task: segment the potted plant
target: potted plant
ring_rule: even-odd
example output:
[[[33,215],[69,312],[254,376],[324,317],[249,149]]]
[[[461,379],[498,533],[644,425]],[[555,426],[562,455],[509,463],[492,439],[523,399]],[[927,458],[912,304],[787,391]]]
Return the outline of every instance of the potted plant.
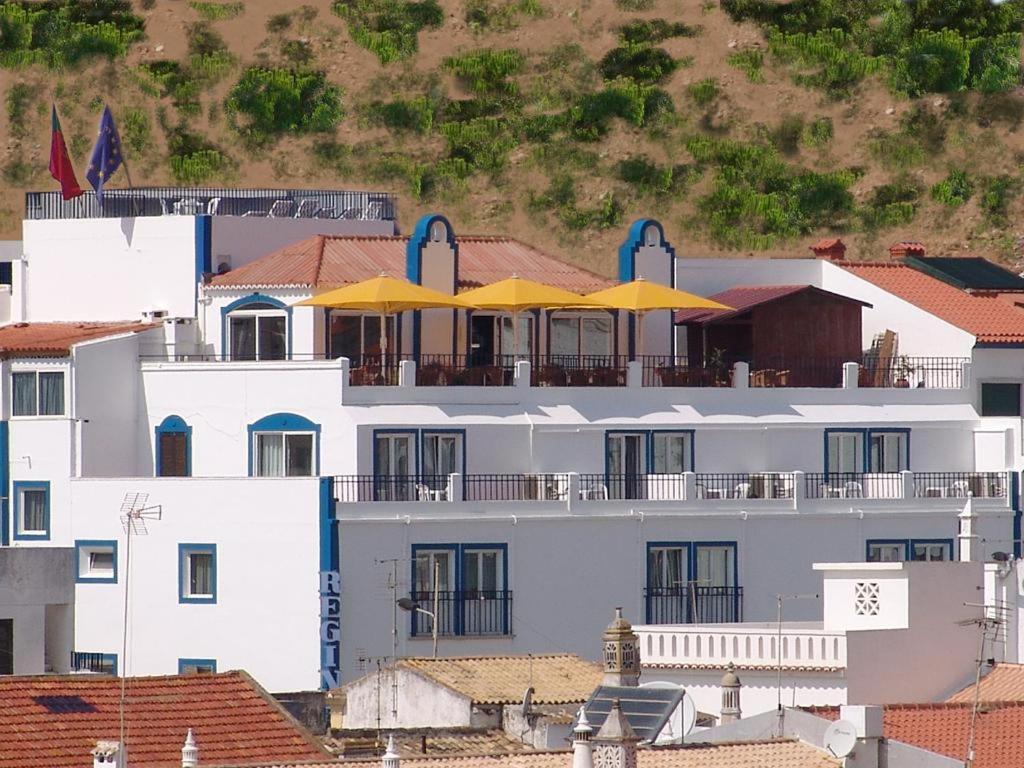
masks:
[[[713,385],[718,386],[723,386],[727,383],[727,368],[724,356],[724,350],[720,348],[713,348],[707,356],[706,361],[706,367],[710,375]]]
[[[909,388],[909,375],[913,373],[915,369],[910,362],[908,357],[904,355],[900,355],[895,362],[895,372],[896,378],[894,383],[896,387],[905,388]]]

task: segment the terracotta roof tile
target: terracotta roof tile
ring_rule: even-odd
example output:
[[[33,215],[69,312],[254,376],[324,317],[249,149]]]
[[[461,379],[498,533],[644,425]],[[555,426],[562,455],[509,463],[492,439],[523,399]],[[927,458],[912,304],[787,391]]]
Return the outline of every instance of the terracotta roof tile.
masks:
[[[128,333],[136,333],[157,328],[157,325],[138,322],[47,322],[15,323],[0,327],[0,358],[33,357],[59,357],[68,355],[72,346],[81,342]]]
[[[637,768],[839,768],[841,761],[830,757],[823,751],[798,741],[770,741],[746,743],[705,745],[644,749],[638,751]],[[402,758],[401,768],[571,768],[573,753],[566,751],[544,751],[513,754],[426,758]],[[338,768],[345,765],[380,765],[378,759],[325,763],[292,763],[267,765],[260,768]]]
[[[692,309],[678,310],[675,315],[675,323],[700,323],[728,318],[742,313],[754,307],[805,291],[812,291],[832,297],[839,300],[871,306],[857,300],[804,284],[805,285],[757,285],[733,287],[708,298],[732,308],[727,310]]]
[[[136,768],[177,768],[181,763],[181,747],[188,729],[192,727],[199,747],[203,767],[229,763],[322,760],[327,752],[262,689],[244,672],[228,672],[220,674],[129,678],[126,717],[131,764]],[[98,740],[118,740],[119,722],[120,679],[108,676],[76,675],[70,676],[0,677],[0,768],[79,768],[91,764],[90,752]]]
[[[1024,310],[1011,306],[995,295],[968,293],[901,263],[845,263],[840,266],[855,275],[974,335],[979,343],[996,344],[1024,343]]]
[[[927,704],[885,705],[884,710],[884,736],[963,761],[966,754],[973,705],[960,703]],[[983,706],[978,715],[976,726],[974,768],[1020,768],[1024,763],[1024,703],[996,703]],[[838,718],[838,708],[811,708],[814,713],[833,720]]]
[[[249,287],[298,286],[320,288],[336,287],[365,280],[384,272],[396,277],[405,276],[407,236],[331,236],[319,235],[300,241],[210,280],[210,285],[217,287]],[[474,236],[458,237],[459,257],[459,289],[466,289],[498,281],[514,274],[576,292],[586,293],[613,285],[614,281],[563,262],[526,244],[510,238]]]
[[[985,702],[1024,702],[1024,664],[1005,663],[998,663],[982,678],[979,688],[979,700]],[[973,703],[975,696],[975,687],[972,683],[946,700],[951,703]]]
[[[600,666],[572,654],[552,655],[475,657],[460,657],[437,659],[416,658],[399,660],[398,666],[413,670],[482,704],[521,703],[525,691],[530,686],[534,687],[533,701],[537,704],[557,704],[586,701],[601,681],[602,673]]]
[[[393,732],[397,750],[403,758],[424,757],[423,749],[429,756],[515,753],[527,751],[529,747],[520,740],[514,739],[501,729],[425,729],[404,729]],[[374,730],[344,730],[335,732],[334,736],[325,742],[331,751],[350,759],[357,756],[374,754],[382,746],[378,740],[378,732]]]

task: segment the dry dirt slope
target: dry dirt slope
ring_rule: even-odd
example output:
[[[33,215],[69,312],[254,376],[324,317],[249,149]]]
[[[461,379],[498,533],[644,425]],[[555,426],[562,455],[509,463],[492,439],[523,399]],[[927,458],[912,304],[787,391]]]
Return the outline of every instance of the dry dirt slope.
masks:
[[[466,19],[467,0],[440,0],[446,18],[439,28],[421,32],[416,56],[383,66],[371,52],[355,44],[328,0],[246,0],[239,16],[209,23],[226,43],[236,62],[222,81],[200,92],[200,115],[179,116],[170,97],[146,92],[136,74],[141,63],[187,57],[186,28],[201,18],[187,0],[135,2],[136,12],[145,19],[146,39],[134,44],[125,59],[95,61],[83,68],[54,72],[41,67],[0,70],[0,81],[5,97],[16,84],[29,85],[30,101],[19,129],[10,124],[8,109],[0,119],[1,165],[21,170],[5,174],[0,202],[0,237],[17,237],[24,189],[55,189],[46,169],[49,140],[49,102],[57,101],[78,169],[84,166],[101,104],[107,101],[119,117],[131,109],[146,116],[151,129],[146,147],[129,155],[136,185],[172,183],[165,127],[180,121],[233,159],[233,166],[209,180],[209,184],[318,186],[392,189],[400,195],[401,225],[406,232],[421,213],[439,209],[451,218],[458,232],[507,233],[602,272],[612,271],[614,251],[631,219],[648,215],[662,220],[681,255],[740,255],[709,240],[695,202],[709,188],[709,175],[663,196],[643,194],[617,176],[617,162],[641,154],[664,166],[693,163],[684,142],[700,132],[747,141],[764,140],[788,117],[831,118],[835,138],[818,148],[800,142],[784,159],[794,165],[821,170],[857,167],[861,173],[852,190],[863,201],[876,186],[904,173],[926,190],[955,166],[976,174],[1018,174],[1024,141],[1013,120],[979,118],[978,98],[925,97],[920,103],[944,121],[943,148],[897,168],[870,149],[872,131],[898,131],[901,118],[915,103],[895,96],[879,81],[869,81],[845,101],[830,101],[817,91],[793,84],[792,73],[765,53],[762,82],[752,82],[726,60],[737,51],[767,48],[761,31],[753,24],[735,24],[715,3],[692,0],[652,0],[650,10],[626,11],[611,0],[540,0],[541,15],[514,14],[514,28],[496,31],[473,28]],[[428,164],[444,153],[444,139],[436,133],[396,132],[371,124],[364,107],[374,100],[438,93],[450,100],[472,95],[440,66],[445,56],[476,49],[519,49],[527,61],[516,81],[527,100],[557,105],[567,90],[600,87],[594,64],[617,43],[618,27],[636,18],[664,18],[701,28],[697,36],[672,38],[658,45],[686,63],[661,84],[675,104],[675,115],[654,130],[618,122],[601,142],[559,145],[563,153],[540,158],[537,145],[521,144],[511,150],[505,170],[495,175],[476,173],[463,184],[421,199],[404,178],[387,176],[371,157],[394,152]],[[325,71],[329,81],[343,88],[346,113],[333,138],[353,153],[345,163],[328,165],[310,149],[321,137],[286,137],[261,150],[246,149],[226,123],[222,100],[248,64],[287,64],[283,46],[290,40],[309,46],[309,67]],[[866,230],[847,221],[771,246],[765,254],[806,255],[806,245],[819,235],[840,231],[856,257],[879,258],[889,242],[900,239],[925,240],[931,252],[975,253],[1015,261],[1022,198],[1012,201],[1007,223],[995,225],[980,214],[976,197],[955,210],[931,201],[925,191],[914,221],[895,228]],[[579,209],[597,208],[611,194],[622,208],[620,225],[572,229],[552,210],[529,203],[565,170],[574,178]],[[708,105],[697,105],[687,87],[706,78],[716,79],[719,95]],[[268,32],[269,18],[294,11],[287,29]],[[512,0],[489,0],[492,7],[512,4]],[[557,49],[563,57],[554,64],[549,54]]]

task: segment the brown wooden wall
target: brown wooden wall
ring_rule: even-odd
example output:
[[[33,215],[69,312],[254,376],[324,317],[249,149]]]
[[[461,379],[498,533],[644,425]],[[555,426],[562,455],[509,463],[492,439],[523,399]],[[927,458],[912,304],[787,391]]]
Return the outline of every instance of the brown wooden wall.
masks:
[[[844,300],[810,291],[805,291],[753,308],[752,313],[754,359],[769,362],[773,359],[793,360],[828,359],[859,360],[862,349],[861,305],[852,301]]]

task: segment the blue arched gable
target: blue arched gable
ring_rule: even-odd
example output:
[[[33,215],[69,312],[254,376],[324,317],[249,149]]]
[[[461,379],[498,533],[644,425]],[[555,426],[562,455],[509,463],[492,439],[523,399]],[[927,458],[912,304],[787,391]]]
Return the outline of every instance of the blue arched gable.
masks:
[[[446,240],[453,252],[453,285],[456,292],[458,287],[459,265],[459,250],[453,227],[444,215],[434,213],[423,216],[417,222],[406,246],[406,277],[410,282],[418,285],[422,285],[422,259],[423,251],[430,240],[430,231],[434,223],[440,221],[446,226]],[[413,354],[418,359],[421,341],[420,326],[421,311],[416,310],[413,314]],[[453,336],[457,336],[457,321],[453,319]],[[455,354],[456,341],[453,337],[451,353]],[[453,316],[457,316],[458,310],[452,309]]]
[[[154,474],[160,477],[160,468],[162,464],[162,456],[160,435],[166,433],[173,433],[184,434],[186,438],[185,476],[191,476],[191,447],[192,429],[182,417],[175,415],[168,415],[155,429],[155,461]]]
[[[249,425],[247,430],[248,434],[248,475],[253,477],[254,461],[254,434],[260,432],[314,432],[314,474],[319,475],[320,467],[320,440],[321,426],[302,416],[292,413],[282,412],[266,416]]]
[[[221,309],[221,357],[226,360],[230,358],[227,342],[228,316],[231,312],[255,304],[267,304],[285,311],[287,319],[286,358],[290,359],[292,350],[292,307],[273,297],[259,293],[254,293],[235,300]]]
[[[659,234],[659,245],[665,249],[670,258],[674,261],[676,256],[673,246],[666,240],[663,227],[656,219],[638,219],[630,226],[627,238],[619,247],[619,281],[624,282],[629,282],[636,279],[635,257],[640,248],[645,245],[644,235],[648,225],[656,228]],[[671,269],[671,285],[675,288],[675,269]]]

